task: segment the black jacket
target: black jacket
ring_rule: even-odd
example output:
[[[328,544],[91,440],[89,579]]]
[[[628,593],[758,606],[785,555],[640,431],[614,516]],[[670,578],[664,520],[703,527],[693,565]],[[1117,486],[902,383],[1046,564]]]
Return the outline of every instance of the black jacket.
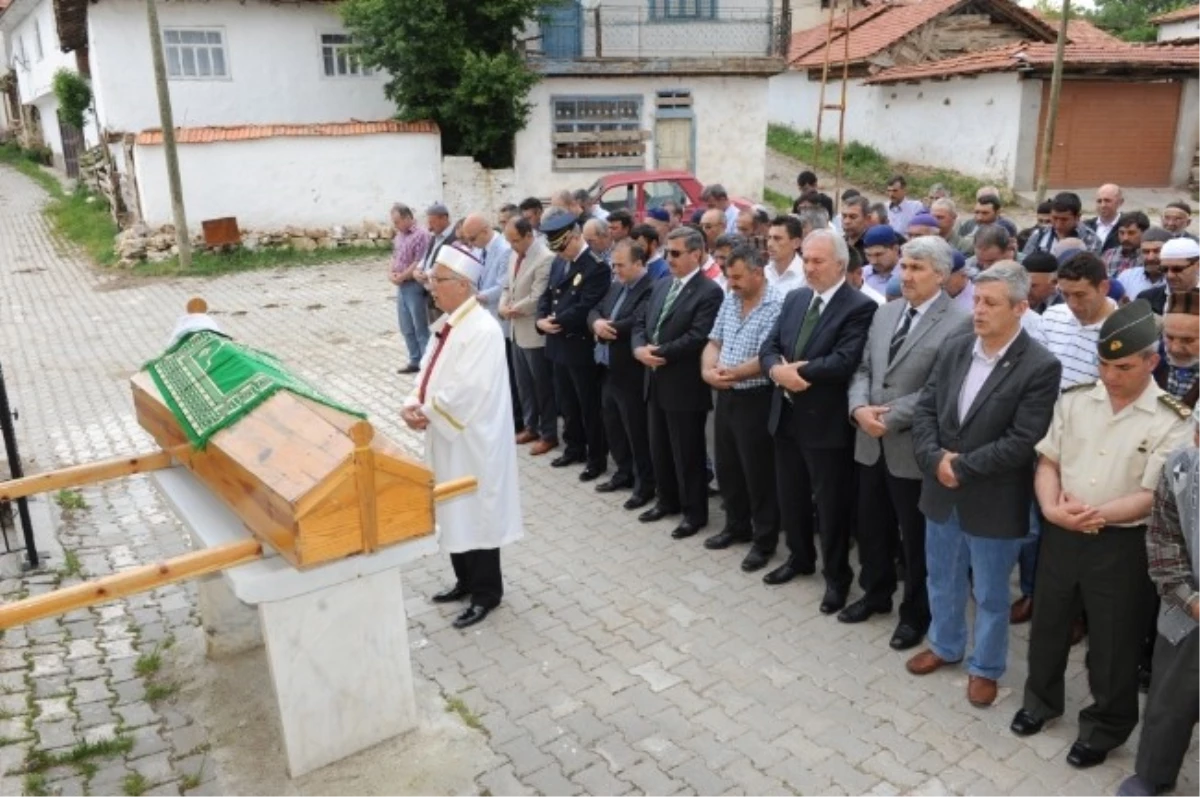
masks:
[[[657,345],[657,355],[666,360],[666,365],[653,369],[646,369],[645,394],[648,401],[656,401],[659,407],[668,411],[708,411],[711,407],[711,388],[702,380],[700,365],[702,351],[706,346],[724,295],[719,286],[700,271],[692,276],[681,290],[668,314],[663,319],[656,344],[653,337],[667,297],[674,281],[671,277],[655,281],[643,313],[639,314],[634,324],[631,343],[634,349],[644,345]]]
[[[559,333],[546,335],[545,356],[553,363],[579,365],[592,362],[594,355],[594,338],[588,325],[588,314],[603,298],[611,282],[611,271],[588,250],[584,250],[574,262],[569,263],[560,256],[554,260],[547,288],[538,302],[538,319],[554,316],[555,320],[562,328]]]
[[[655,280],[647,273],[630,288],[614,319],[612,312],[613,307],[624,286],[621,282],[614,282],[603,300],[588,314],[588,327],[592,327],[597,319],[606,319],[617,329],[617,339],[608,343],[609,361],[607,376],[611,383],[638,394],[643,390],[645,380],[644,365],[633,357],[631,344],[633,328],[638,315],[644,312],[646,304],[650,296]]]

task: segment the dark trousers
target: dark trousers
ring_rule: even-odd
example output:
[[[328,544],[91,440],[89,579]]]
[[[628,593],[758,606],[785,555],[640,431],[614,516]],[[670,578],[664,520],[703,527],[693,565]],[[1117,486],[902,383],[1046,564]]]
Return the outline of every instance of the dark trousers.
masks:
[[[1107,752],[1123,744],[1138,722],[1138,667],[1146,617],[1143,605],[1148,579],[1144,526],[1131,528],[1105,527],[1096,536],[1069,531],[1044,522],[1029,647],[1029,673],[1024,692],[1024,708],[1035,717],[1046,720],[1064,714],[1064,674],[1068,659],[1072,625],[1082,607],[1089,619],[1088,679],[1093,703],[1079,712],[1079,740],[1098,750]]]
[[[641,385],[629,389],[614,382],[606,371],[602,389],[602,415],[607,443],[616,466],[615,479],[632,479],[634,495],[649,497],[654,494],[656,482],[650,450],[646,401],[643,397]]]
[[[651,453],[656,482],[657,504],[670,511],[681,510],[684,521],[703,527],[708,522],[707,480],[705,469],[705,433],[706,411],[666,411],[652,397],[648,404],[648,413]]]
[[[505,340],[506,351],[506,358],[512,409],[515,431],[519,432],[525,428],[521,402],[516,376],[516,347],[510,338]]]
[[[520,398],[524,425],[526,429],[539,435],[541,439],[550,442],[558,442],[558,412],[555,395],[555,387],[552,366],[541,347],[526,349],[516,345],[513,354],[516,365],[516,375]]]
[[[500,560],[500,549],[482,549],[449,554],[458,584],[471,592],[471,603],[491,609],[498,605],[503,594],[503,587]]]
[[[601,410],[600,386],[597,371],[598,366],[593,362],[578,364],[561,364],[556,362],[553,366],[555,385],[555,393],[564,422],[564,440],[567,454],[586,457],[588,467],[603,469],[607,466],[607,454]]]
[[[853,452],[851,447],[824,449],[803,448],[799,445],[797,432],[782,423],[774,438],[774,457],[782,527],[785,531],[791,558],[804,567],[815,565],[814,537],[819,534],[821,544],[822,574],[828,587],[847,592],[854,578],[848,560],[852,503]]]
[[[770,408],[773,388],[765,387],[717,391],[717,402],[714,417],[714,446],[716,473],[726,512],[726,528],[734,532],[772,540],[777,539],[779,527],[779,507],[776,498],[774,458],[768,453],[772,444],[766,423]]]
[[[889,606],[897,587],[896,556],[900,551],[906,570],[903,597],[899,613],[900,620],[923,632],[929,627],[930,617],[926,580],[925,519],[918,506],[921,492],[921,480],[896,477],[888,471],[883,453],[874,465],[858,465],[858,523],[857,527],[861,570],[859,582],[869,602],[877,606]]]
[[[1135,771],[1148,785],[1168,791],[1174,786],[1190,744],[1192,733],[1200,717],[1200,668],[1197,663],[1200,658],[1200,630],[1194,629],[1174,646],[1160,635],[1157,639],[1153,662],[1153,677],[1145,709]]]

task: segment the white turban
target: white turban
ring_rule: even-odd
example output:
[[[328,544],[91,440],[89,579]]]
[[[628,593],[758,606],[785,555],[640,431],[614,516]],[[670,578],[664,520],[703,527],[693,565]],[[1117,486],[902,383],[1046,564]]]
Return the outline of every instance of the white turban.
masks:
[[[435,260],[435,264],[440,264],[445,266],[473,283],[477,283],[482,271],[482,265],[479,260],[469,253],[454,245],[445,245],[440,248]]]
[[[1184,237],[1178,237],[1165,242],[1160,252],[1160,259],[1193,259],[1200,258],[1200,243],[1190,238]]]

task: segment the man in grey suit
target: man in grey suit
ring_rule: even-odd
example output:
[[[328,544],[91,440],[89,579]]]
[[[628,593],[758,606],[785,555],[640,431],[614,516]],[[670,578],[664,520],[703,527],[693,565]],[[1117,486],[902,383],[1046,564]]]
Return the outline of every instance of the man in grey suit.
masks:
[[[1062,370],[1058,359],[1022,330],[1021,317],[1028,309],[1029,274],[1015,261],[1001,261],[974,278],[973,334],[946,341],[918,401],[913,420],[913,450],[923,476],[920,508],[926,519],[927,586],[931,615],[929,647],[907,661],[908,672],[921,676],[962,660],[966,654],[968,588],[972,588],[976,604],[973,651],[968,661],[967,700],[976,707],[988,707],[995,701],[998,680],[1006,670],[1009,622],[1009,580],[1028,529],[1036,446],[1050,425]]]
[[[884,305],[873,318],[866,349],[849,387],[849,412],[856,427],[855,458],[859,470],[858,535],[861,570],[859,582],[865,595],[838,613],[839,622],[861,623],[875,613],[889,614],[897,584],[895,561],[898,547],[907,573],[898,625],[889,645],[901,651],[919,644],[929,625],[925,554],[925,517],[920,513],[921,475],[913,450],[912,428],[914,408],[940,349],[949,337],[971,333],[970,315],[951,301],[941,288],[953,268],[952,248],[938,236],[921,236],[904,244],[899,270],[903,300]]]
[[[539,456],[554,449],[558,446],[557,414],[551,365],[544,355],[545,338],[535,328],[538,300],[546,289],[554,256],[527,219],[518,217],[509,221],[504,230],[505,237],[512,249],[505,286],[501,294],[498,309],[499,317],[509,320],[511,340],[514,344],[514,364],[525,431],[517,436],[517,444],[531,443],[530,455]]]

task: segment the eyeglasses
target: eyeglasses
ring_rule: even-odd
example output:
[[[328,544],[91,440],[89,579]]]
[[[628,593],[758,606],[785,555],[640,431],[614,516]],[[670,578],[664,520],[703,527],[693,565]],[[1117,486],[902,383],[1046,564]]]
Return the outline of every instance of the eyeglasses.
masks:
[[[437,283],[452,282],[462,280],[465,278],[459,277],[441,277],[434,275],[430,275],[428,278],[429,282],[437,284]]]
[[[668,258],[675,258],[682,257],[686,254],[686,250],[675,250],[669,249],[665,251]]]
[[[1183,266],[1163,266],[1163,271],[1170,274],[1180,274],[1191,268],[1195,267],[1197,264],[1195,261]]]

